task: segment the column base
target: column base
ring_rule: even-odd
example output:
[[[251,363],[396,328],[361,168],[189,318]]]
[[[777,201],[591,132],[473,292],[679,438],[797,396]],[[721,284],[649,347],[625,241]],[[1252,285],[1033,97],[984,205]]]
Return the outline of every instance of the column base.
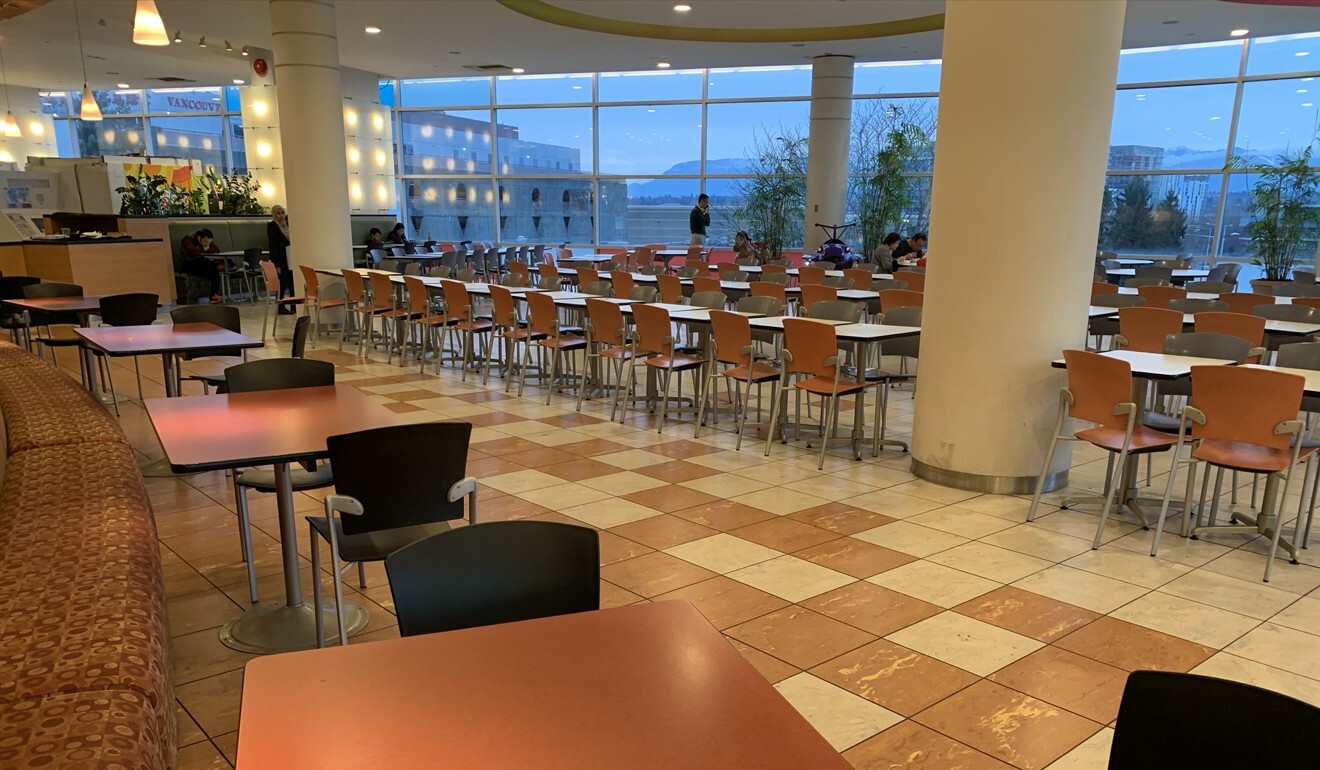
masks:
[[[1039,475],[1023,476],[990,476],[939,468],[913,458],[911,468],[912,473],[919,478],[934,483],[958,489],[989,494],[1012,495],[1034,494]],[[1069,470],[1065,469],[1046,476],[1043,492],[1050,492],[1066,486]]]

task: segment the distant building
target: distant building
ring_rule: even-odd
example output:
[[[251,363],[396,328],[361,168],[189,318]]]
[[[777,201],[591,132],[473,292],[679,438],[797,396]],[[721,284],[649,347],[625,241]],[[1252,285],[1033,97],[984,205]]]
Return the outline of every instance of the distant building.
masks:
[[[1159,147],[1136,145],[1110,145],[1108,156],[1108,171],[1136,171],[1157,170],[1163,167],[1164,148]]]

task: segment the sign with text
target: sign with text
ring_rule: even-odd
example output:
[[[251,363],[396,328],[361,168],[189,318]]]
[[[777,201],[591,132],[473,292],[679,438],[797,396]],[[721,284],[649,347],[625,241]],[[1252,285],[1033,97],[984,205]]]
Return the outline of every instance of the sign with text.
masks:
[[[147,91],[148,102],[147,111],[155,114],[168,113],[220,113],[222,109],[220,88],[198,88],[196,89],[160,89]]]

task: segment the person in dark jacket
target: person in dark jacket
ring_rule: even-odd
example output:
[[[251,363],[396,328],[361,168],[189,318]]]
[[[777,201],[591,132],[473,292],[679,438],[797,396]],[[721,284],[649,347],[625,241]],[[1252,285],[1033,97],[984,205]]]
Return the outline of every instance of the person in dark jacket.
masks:
[[[269,258],[277,270],[279,277],[278,297],[294,296],[294,281],[288,261],[287,249],[290,244],[287,213],[283,206],[276,205],[271,208],[272,221],[267,224]],[[292,314],[296,312],[293,306],[281,305],[277,313],[282,314]]]
[[[915,258],[920,258],[923,254],[928,240],[925,233],[915,233],[906,240],[902,241],[894,248],[892,256],[896,260],[903,257],[915,254]]]
[[[183,273],[208,278],[212,304],[220,302],[221,273],[224,267],[224,260],[208,258],[206,254],[220,254],[220,248],[213,242],[213,232],[204,228],[188,236],[184,236],[181,242],[182,253],[176,261],[176,271]]]
[[[709,196],[703,193],[699,196],[698,201],[690,213],[690,245],[703,246],[705,239],[706,233],[711,221],[709,210]]]
[[[387,244],[400,245],[406,245],[408,242],[406,235],[406,227],[401,223],[396,223],[386,240]]]

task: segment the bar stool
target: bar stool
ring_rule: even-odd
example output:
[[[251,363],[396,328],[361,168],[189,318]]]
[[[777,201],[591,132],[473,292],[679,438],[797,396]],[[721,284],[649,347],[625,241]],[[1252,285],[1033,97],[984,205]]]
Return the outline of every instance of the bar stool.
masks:
[[[616,382],[616,393],[612,403],[610,420],[613,421],[617,412],[624,378],[623,367],[635,357],[637,351],[628,336],[626,322],[618,304],[589,296],[585,301],[588,317],[588,321],[585,328],[587,341],[584,369],[584,381],[589,369],[599,372],[601,365],[607,362],[613,362]],[[579,390],[576,408],[579,413],[587,389],[585,383]],[[604,393],[609,387],[608,370],[603,377],[597,377]]]
[[[304,294],[305,304],[308,314],[312,316],[313,330],[312,339],[314,348],[319,337],[320,319],[320,310],[347,306],[346,298],[322,298],[320,294],[319,277],[315,269],[306,265],[300,265],[299,268],[304,280]]]
[[[633,362],[639,357],[644,358],[645,365],[650,369],[658,370],[661,375],[659,394],[661,410],[657,433],[662,433],[664,424],[667,418],[669,401],[668,392],[673,372],[698,371],[707,364],[705,358],[678,348],[671,330],[669,312],[665,308],[641,303],[632,307],[636,335]],[[636,370],[636,365],[629,367],[625,391],[631,392]],[[682,376],[678,383],[678,401],[682,401]],[[628,406],[625,402],[621,421],[626,421]],[[699,390],[699,382],[694,378],[694,391]]]
[[[533,292],[526,295],[529,311],[529,332],[526,339],[534,341],[539,348],[550,350],[551,357],[546,392],[546,406],[555,390],[555,377],[560,368],[562,354],[587,349],[588,339],[580,334],[566,332],[561,326],[553,299],[543,294]],[[525,341],[522,367],[519,378],[519,395],[522,395],[528,363],[529,347]],[[584,368],[579,391],[585,388],[586,373]],[[543,365],[540,370],[546,371]]]
[[[714,310],[710,312],[713,341],[711,353],[711,365],[702,381],[694,439],[699,437],[709,397],[710,384],[717,376],[746,385],[740,396],[741,405],[735,402],[738,414],[736,425],[737,438],[735,450],[740,451],[753,383],[773,382],[771,395],[772,403],[778,398],[779,368],[767,357],[759,356],[753,343],[748,317],[737,313]],[[718,364],[726,364],[722,370]]]
[[[460,334],[462,345],[461,366],[462,370],[461,381],[465,381],[468,367],[474,358],[474,347],[479,336],[490,334],[494,328],[490,319],[477,316],[474,311],[469,293],[464,283],[456,281],[442,280],[441,285],[445,303],[446,327]],[[437,359],[437,373],[440,364]]]

